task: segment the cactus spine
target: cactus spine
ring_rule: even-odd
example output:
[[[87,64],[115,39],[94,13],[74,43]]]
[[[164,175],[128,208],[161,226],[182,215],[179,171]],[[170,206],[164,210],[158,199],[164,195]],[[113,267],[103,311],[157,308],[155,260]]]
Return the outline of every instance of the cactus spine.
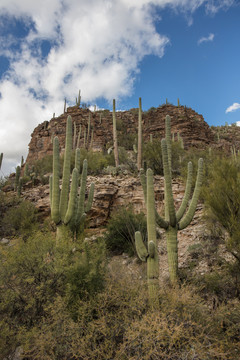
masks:
[[[117,136],[116,119],[115,101],[115,99],[114,98],[113,101],[113,133],[113,144],[114,150],[115,166],[118,167],[119,165],[119,156],[118,149]]]
[[[155,209],[154,191],[153,180],[153,173],[151,169],[147,169],[147,190],[146,194],[147,216],[147,221],[148,243],[148,247],[146,248],[143,242],[142,237],[140,232],[135,232],[135,238],[136,248],[139,258],[143,261],[147,261],[147,271],[148,287],[150,303],[154,307],[158,305],[159,276],[159,266],[157,248],[156,230]]]
[[[76,149],[75,167],[72,173],[72,180],[71,189],[69,195],[70,181],[70,165],[72,145],[72,120],[70,115],[67,120],[65,151],[63,170],[62,190],[60,191],[59,185],[60,177],[60,167],[59,146],[59,142],[57,137],[54,138],[53,153],[53,174],[50,183],[50,192],[51,216],[57,227],[57,238],[58,240],[66,236],[77,237],[83,228],[83,222],[86,215],[86,212],[90,210],[93,200],[94,184],[91,185],[88,204],[85,211],[84,203],[85,199],[87,172],[87,159],[84,160],[83,165],[82,181],[79,200],[78,199],[78,188],[80,168],[80,150]],[[80,218],[77,216],[81,213]],[[79,212],[79,207],[82,210]]]
[[[138,123],[138,145],[137,160],[137,164],[138,170],[139,172],[142,167],[142,107],[141,98],[139,98],[139,106]]]
[[[198,162],[198,167],[197,178],[193,195],[188,208],[192,184],[192,163],[188,162],[188,172],[185,192],[182,203],[177,212],[174,207],[171,179],[171,137],[170,116],[166,116],[166,139],[163,139],[161,143],[165,184],[164,188],[165,196],[165,220],[155,211],[156,221],[159,226],[165,229],[167,242],[168,263],[170,279],[173,284],[177,281],[178,275],[178,247],[177,234],[179,230],[182,230],[189,225],[194,215],[199,197],[203,174],[203,159],[200,158]],[[145,202],[146,203],[147,194],[146,185],[146,180],[144,174],[141,177],[141,182],[143,187]]]

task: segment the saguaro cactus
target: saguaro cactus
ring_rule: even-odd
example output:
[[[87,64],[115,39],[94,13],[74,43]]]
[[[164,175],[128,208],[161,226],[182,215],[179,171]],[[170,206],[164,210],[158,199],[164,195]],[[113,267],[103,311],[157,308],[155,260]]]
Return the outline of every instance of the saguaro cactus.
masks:
[[[139,98],[139,107],[138,124],[138,145],[137,160],[137,164],[138,170],[139,172],[142,166],[142,107],[141,98]]]
[[[85,198],[87,174],[87,160],[85,159],[83,163],[83,169],[81,177],[81,185],[80,194],[78,198],[78,189],[80,166],[80,150],[76,149],[75,167],[72,173],[72,180],[71,189],[69,195],[70,181],[70,166],[72,142],[72,120],[69,115],[67,122],[65,152],[63,171],[62,189],[60,190],[59,186],[60,176],[59,142],[57,137],[54,138],[53,153],[53,174],[50,180],[50,192],[51,216],[57,227],[57,238],[58,240],[62,238],[71,236],[73,238],[78,237],[83,227],[84,220],[86,215],[86,212],[90,210],[93,201],[94,185],[92,182],[90,189],[87,206],[85,208]]]
[[[118,148],[117,137],[116,120],[115,102],[115,99],[113,99],[113,113],[112,111],[113,117],[113,144],[114,150],[115,166],[118,167],[119,165],[119,157]]]
[[[151,169],[147,169],[147,190],[146,194],[147,216],[147,224],[148,240],[148,244],[147,249],[142,239],[141,233],[139,231],[135,233],[135,238],[136,248],[139,258],[143,261],[147,261],[147,272],[148,286],[150,302],[152,306],[156,306],[158,303],[159,276],[159,267],[157,247],[156,232],[155,209],[154,193],[153,182],[153,173]]]
[[[17,166],[16,171],[15,180],[15,184],[14,188],[16,192],[17,190],[19,185],[19,181],[21,172],[21,170],[20,166]]]
[[[165,184],[164,188],[165,198],[165,218],[162,218],[155,209],[156,222],[160,227],[165,229],[166,233],[169,271],[171,283],[176,283],[178,276],[178,245],[177,234],[179,230],[182,230],[190,224],[195,212],[198,200],[203,176],[203,159],[200,158],[198,162],[198,167],[197,178],[193,195],[188,207],[191,191],[193,174],[192,167],[192,163],[188,162],[188,171],[186,187],[184,197],[180,207],[176,212],[174,204],[171,181],[172,174],[171,167],[171,136],[170,117],[166,115],[166,138],[161,141]],[[145,200],[147,204],[147,188],[145,175],[142,173],[140,178],[143,188]]]
[[[0,170],[1,168],[3,157],[3,153],[1,153],[0,156]]]

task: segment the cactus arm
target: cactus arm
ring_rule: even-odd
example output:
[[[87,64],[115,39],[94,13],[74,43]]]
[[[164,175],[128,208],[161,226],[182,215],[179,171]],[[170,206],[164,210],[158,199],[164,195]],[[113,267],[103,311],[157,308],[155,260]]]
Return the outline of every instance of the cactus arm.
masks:
[[[80,144],[81,130],[81,126],[80,124],[79,131],[77,141],[77,146],[75,147],[80,148]]]
[[[144,196],[144,201],[146,205],[147,203],[147,188],[146,177],[144,173],[143,169],[140,169],[140,179],[143,190]],[[158,213],[156,209],[155,212],[156,222],[158,226],[164,229],[167,229],[169,225],[169,223],[162,218]]]
[[[142,187],[144,195],[144,201],[146,205],[147,203],[147,190],[146,175],[144,174],[144,170],[142,169],[140,169],[140,180]]]
[[[72,174],[72,181],[70,195],[69,197],[68,208],[64,219],[64,223],[66,226],[73,217],[75,208],[77,196],[78,180],[78,170],[75,168],[74,167]]]
[[[148,278],[153,279],[158,279],[158,258],[156,246],[156,230],[155,209],[154,189],[153,182],[153,173],[151,169],[148,169],[147,172],[147,223],[148,239],[148,243],[153,242],[155,246],[155,255],[148,260]]]
[[[200,192],[202,183],[203,175],[203,160],[201,157],[198,162],[198,169],[197,178],[194,191],[191,202],[189,208],[187,212],[183,218],[179,223],[179,230],[181,230],[187,227],[190,223],[194,215],[196,208]]]
[[[49,191],[50,203],[50,207],[52,207],[52,187],[53,179],[52,175],[50,175],[49,180]]]
[[[189,162],[188,165],[188,169],[186,186],[185,193],[183,198],[182,203],[176,214],[177,222],[181,219],[185,212],[187,207],[188,202],[190,198],[192,183],[193,173],[193,169],[192,162]]]
[[[89,140],[90,136],[91,122],[91,115],[89,114],[88,124],[87,137],[86,143],[86,147],[88,147]]]
[[[84,213],[84,209],[85,195],[86,188],[87,170],[87,160],[85,159],[83,163],[83,167],[82,171],[81,182],[80,192],[78,201],[77,218],[77,222],[80,221],[81,218]]]
[[[142,162],[142,107],[141,98],[139,98],[139,107],[138,124],[138,141],[137,162],[138,172],[141,168]]]
[[[165,196],[167,201],[167,205],[169,216],[169,223],[173,228],[176,224],[176,215],[174,205],[172,190],[171,179],[171,174],[169,165],[167,148],[167,144],[165,139],[162,139],[161,143],[162,149],[163,167],[164,171],[165,185]]]
[[[142,239],[142,235],[141,235],[140,231],[136,231],[138,232],[135,232],[135,243],[137,254],[140,260],[144,262],[146,262],[148,257],[148,252],[144,243]]]
[[[167,149],[168,161],[169,165],[170,175],[172,174],[172,152],[171,148],[172,144],[171,137],[171,119],[169,115],[167,115],[165,121],[165,136],[167,145]]]
[[[73,126],[74,126],[73,141],[73,150],[75,150],[76,146],[76,140],[77,132],[76,123],[74,120]]]
[[[78,176],[80,173],[80,150],[78,147],[75,152],[75,167],[78,171]]]
[[[113,142],[114,150],[115,166],[118,167],[119,165],[119,157],[118,150],[117,137],[116,120],[115,103],[115,99],[113,99],[113,110],[112,114],[113,118]]]
[[[84,131],[84,147],[86,150],[86,131],[87,131],[85,126]]]
[[[53,149],[53,173],[52,177],[51,206],[51,216],[54,222],[57,224],[60,222],[59,203],[60,196],[59,183],[59,177],[60,179],[59,172],[60,165],[59,152],[59,141],[57,137],[54,138]]]
[[[72,140],[72,120],[71,116],[68,116],[67,120],[66,139],[65,151],[64,160],[63,170],[62,189],[60,199],[60,211],[61,219],[63,222],[67,211],[68,203],[69,192],[70,174],[71,162]]]
[[[21,195],[23,180],[21,176],[19,179],[19,182],[17,190],[18,197],[22,196]]]
[[[15,191],[17,191],[19,183],[21,168],[20,170],[20,166],[17,166],[16,170],[15,181]]]
[[[95,184],[93,183],[91,183],[89,192],[88,199],[85,212],[87,212],[85,213],[89,212],[92,206],[94,194],[94,188]]]

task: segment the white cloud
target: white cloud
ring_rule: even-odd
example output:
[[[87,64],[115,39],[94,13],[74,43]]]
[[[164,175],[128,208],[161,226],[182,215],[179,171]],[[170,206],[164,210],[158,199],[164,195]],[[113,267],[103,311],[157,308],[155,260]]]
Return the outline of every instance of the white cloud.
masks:
[[[210,42],[214,40],[215,35],[212,33],[210,33],[207,37],[203,37],[198,40],[198,44],[200,44],[204,42]]]
[[[169,40],[165,35],[157,32],[155,25],[156,7],[161,8],[168,6],[178,11],[191,14],[202,5],[215,4],[214,12],[219,8],[221,0],[87,0],[44,0],[40,1],[26,0],[0,0],[0,14],[4,16],[4,21],[10,22],[16,19],[21,20],[29,30],[28,34],[24,37],[16,39],[10,34],[0,37],[0,54],[6,57],[10,63],[10,67],[0,81],[0,142],[5,162],[20,161],[21,155],[26,155],[30,134],[37,124],[51,117],[54,111],[57,115],[63,112],[63,102],[65,97],[73,102],[80,88],[82,92],[82,102],[97,102],[97,98],[102,97],[108,100],[117,99],[129,95],[133,92],[134,82],[139,73],[139,64],[144,57],[151,54],[162,57]],[[42,41],[49,41],[51,48],[47,55],[42,52]],[[227,0],[221,2],[226,4]]]
[[[234,103],[226,109],[226,113],[232,112],[237,110],[240,109],[240,104],[238,103]]]

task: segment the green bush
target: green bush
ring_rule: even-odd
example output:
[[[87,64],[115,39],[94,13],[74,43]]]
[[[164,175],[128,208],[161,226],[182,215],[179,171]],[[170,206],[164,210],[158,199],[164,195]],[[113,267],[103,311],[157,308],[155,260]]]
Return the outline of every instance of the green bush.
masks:
[[[34,162],[33,167],[34,165],[34,171],[36,175],[37,176],[41,177],[46,174],[52,172],[53,155],[48,155],[44,157],[43,158],[38,160]],[[32,171],[32,167],[30,170],[30,174]]]
[[[104,237],[106,244],[107,249],[116,254],[122,254],[124,251],[130,255],[136,254],[135,243],[135,231],[141,231],[144,240],[146,241],[147,237],[147,228],[145,215],[142,213],[138,214],[134,214],[132,208],[126,209],[124,206],[115,211],[108,223],[107,227],[107,231]]]
[[[230,252],[238,264],[240,270],[240,170],[237,162],[230,159],[219,158],[214,162],[209,175],[208,182],[203,191],[206,206],[208,210],[210,217],[219,223],[221,226],[228,234],[225,240],[226,249]]]
[[[37,222],[38,218],[37,215],[37,210],[34,205],[30,202],[26,200],[22,200],[22,201],[7,209],[2,220],[2,225],[4,233],[9,236],[29,236],[38,223]]]
[[[21,345],[25,335],[31,333],[32,329],[42,323],[49,315],[49,308],[55,301],[59,297],[70,315],[73,319],[78,309],[79,301],[93,298],[97,292],[102,291],[104,287],[105,267],[105,252],[104,247],[98,242],[90,248],[77,243],[65,242],[56,245],[54,237],[49,233],[37,233],[26,241],[19,240],[9,246],[0,246],[0,259],[1,263],[0,282],[0,322],[2,338],[0,342],[1,348],[1,354],[7,355],[17,344],[19,340]]]

